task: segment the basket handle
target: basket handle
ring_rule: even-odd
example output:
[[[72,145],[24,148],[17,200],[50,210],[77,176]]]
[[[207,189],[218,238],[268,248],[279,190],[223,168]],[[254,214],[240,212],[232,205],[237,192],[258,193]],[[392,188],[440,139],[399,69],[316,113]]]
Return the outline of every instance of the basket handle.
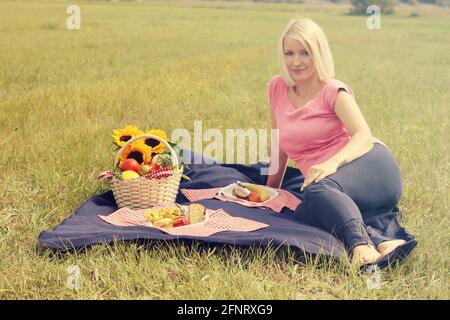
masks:
[[[172,157],[174,166],[178,167],[179,163],[178,162],[178,158],[175,152],[168,142],[166,141],[162,138],[158,136],[150,134],[142,134],[134,137],[128,140],[121,148],[118,152],[115,159],[114,163],[114,167],[115,166],[119,163],[120,155],[125,151],[129,144],[135,141],[136,140],[143,138],[152,138],[161,142],[169,149]]]

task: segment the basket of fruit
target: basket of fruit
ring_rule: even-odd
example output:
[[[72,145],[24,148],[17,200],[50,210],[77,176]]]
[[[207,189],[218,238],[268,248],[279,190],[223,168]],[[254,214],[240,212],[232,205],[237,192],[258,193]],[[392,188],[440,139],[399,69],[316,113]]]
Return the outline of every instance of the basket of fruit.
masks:
[[[177,155],[172,147],[166,140],[159,136],[152,134],[144,133],[129,138],[122,146],[117,153],[114,163],[113,173],[109,176],[110,186],[115,198],[118,207],[128,207],[134,209],[140,209],[152,207],[159,202],[175,202],[178,191],[181,178],[183,174],[183,165],[179,164]],[[144,145],[135,145],[135,149],[128,147],[140,139],[149,139],[160,142],[165,148],[166,152],[148,156],[146,160],[141,156],[139,161],[132,157],[124,157],[124,152],[131,156],[133,152],[139,154],[138,151],[146,146]]]

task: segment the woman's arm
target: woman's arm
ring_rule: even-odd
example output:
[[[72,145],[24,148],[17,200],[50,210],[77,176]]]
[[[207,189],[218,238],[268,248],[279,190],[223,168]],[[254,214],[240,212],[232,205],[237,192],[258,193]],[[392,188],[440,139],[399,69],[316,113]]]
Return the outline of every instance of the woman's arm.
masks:
[[[362,156],[368,152],[373,148],[373,137],[371,131],[358,106],[353,96],[342,90],[338,92],[335,103],[335,111],[339,119],[340,119],[344,126],[352,137],[345,147],[328,160],[327,161],[336,163],[338,167],[350,162]]]
[[[370,129],[352,95],[344,91],[340,91],[337,96],[334,107],[337,115],[342,122],[344,126],[352,137],[350,141],[342,149],[329,159],[319,164],[311,166],[306,176],[300,191],[303,191],[309,185],[314,182],[318,182],[330,175],[335,173],[339,167],[356,159],[362,156],[368,152],[373,148],[373,137]]]
[[[279,165],[274,167],[278,167],[278,168],[277,172],[272,173],[273,169],[273,165],[274,166],[272,161],[270,162],[269,173],[266,185],[273,188],[280,188],[281,186],[282,181],[286,171],[288,162],[288,158],[286,154],[278,148],[279,158]],[[272,158],[273,152],[271,155],[271,160]],[[274,152],[276,152],[275,149]]]
[[[276,188],[280,188],[284,176],[287,168],[288,160],[288,156],[283,152],[279,146],[278,135],[276,135],[271,138],[272,141],[270,151],[270,161],[268,177],[266,185],[270,187]],[[277,129],[276,118],[271,110],[271,117],[272,129]]]

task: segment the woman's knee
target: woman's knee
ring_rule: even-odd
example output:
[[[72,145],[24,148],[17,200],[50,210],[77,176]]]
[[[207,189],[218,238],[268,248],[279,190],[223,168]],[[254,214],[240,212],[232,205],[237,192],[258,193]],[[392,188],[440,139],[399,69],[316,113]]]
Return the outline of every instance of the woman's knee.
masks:
[[[311,198],[319,196],[325,195],[330,192],[342,191],[342,188],[334,181],[326,177],[322,180],[318,182],[310,184],[310,185],[306,187],[304,193],[305,199]]]
[[[336,193],[340,193],[339,188],[335,182],[326,178],[318,182],[308,185],[304,190],[304,200],[296,209],[293,216],[302,221],[317,226],[321,226],[320,219],[325,215],[332,211],[333,207],[334,206],[338,205],[337,198],[340,196]]]

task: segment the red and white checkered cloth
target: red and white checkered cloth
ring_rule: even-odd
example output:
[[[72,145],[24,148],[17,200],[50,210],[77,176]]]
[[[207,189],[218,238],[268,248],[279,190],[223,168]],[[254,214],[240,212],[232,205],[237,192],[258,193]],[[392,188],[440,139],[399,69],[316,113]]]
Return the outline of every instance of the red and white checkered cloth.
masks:
[[[144,178],[149,179],[159,179],[171,176],[174,174],[173,170],[169,167],[170,168],[165,168],[143,175]]]
[[[266,207],[276,212],[281,212],[284,207],[286,207],[293,211],[294,211],[301,202],[301,200],[296,197],[288,191],[280,189],[272,188],[279,193],[277,197],[265,203],[250,203],[246,201],[241,201],[236,199],[232,199],[217,195],[218,191],[224,187],[218,187],[220,188],[198,189],[180,189],[180,190],[190,202],[195,201],[215,198],[224,201],[228,201],[243,205],[249,207]]]
[[[159,179],[168,177],[173,175],[175,173],[174,172],[170,167],[151,172],[141,176],[147,179]],[[112,179],[113,175],[111,171],[105,171],[98,174],[97,179],[99,180]]]
[[[226,231],[251,232],[266,227],[270,225],[248,219],[239,217],[234,217],[230,215],[222,209],[214,210],[206,208],[206,210],[209,216],[209,220],[202,225],[197,226],[193,225],[187,228],[168,228],[152,227],[172,235],[199,236],[206,237],[219,232]],[[118,226],[145,226],[145,209],[134,210],[126,207],[119,209],[107,216],[99,215],[99,218],[111,224]],[[161,202],[152,207],[154,209],[164,207],[166,208],[179,206],[179,205],[172,203]]]

